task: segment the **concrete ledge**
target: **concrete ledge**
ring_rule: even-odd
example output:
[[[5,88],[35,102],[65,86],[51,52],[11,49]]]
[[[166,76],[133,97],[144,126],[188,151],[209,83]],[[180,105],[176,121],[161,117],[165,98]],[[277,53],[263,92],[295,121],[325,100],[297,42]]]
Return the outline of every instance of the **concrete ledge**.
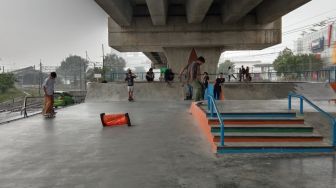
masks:
[[[148,83],[146,82],[136,82],[134,88],[134,97],[136,101],[183,101],[183,88],[181,83],[173,83],[170,85],[165,84],[167,83],[159,82]],[[121,101],[127,101],[128,99],[127,84],[124,82],[114,82],[112,83],[88,83],[86,99],[84,100],[87,102],[100,102]]]

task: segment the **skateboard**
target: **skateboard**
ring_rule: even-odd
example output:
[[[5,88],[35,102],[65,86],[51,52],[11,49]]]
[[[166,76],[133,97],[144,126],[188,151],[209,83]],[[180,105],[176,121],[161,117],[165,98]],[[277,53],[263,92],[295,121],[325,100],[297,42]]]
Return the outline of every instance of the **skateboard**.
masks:
[[[55,112],[51,114],[44,114],[42,115],[46,118],[55,118],[56,117],[56,113],[58,112]]]
[[[134,102],[134,99],[133,98],[129,98],[128,101],[130,102]]]

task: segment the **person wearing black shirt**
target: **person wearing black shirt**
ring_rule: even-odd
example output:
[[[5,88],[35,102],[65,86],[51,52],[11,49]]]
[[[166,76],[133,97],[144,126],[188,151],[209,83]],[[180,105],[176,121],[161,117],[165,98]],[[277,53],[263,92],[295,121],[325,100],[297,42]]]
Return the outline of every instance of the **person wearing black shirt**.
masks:
[[[154,80],[154,75],[153,68],[150,68],[148,72],[146,74],[146,80],[149,82],[153,82]]]
[[[221,84],[225,82],[225,78],[223,77],[223,73],[220,73],[219,77],[215,80],[214,89],[214,98],[217,100],[221,99],[220,98],[222,88],[221,90]]]
[[[206,91],[208,87],[209,77],[207,72],[204,72],[202,80],[203,87],[203,91],[202,94],[203,92],[202,96],[204,97],[205,91]]]
[[[128,90],[128,94],[129,98],[128,99],[129,101],[133,101],[134,84],[134,79],[136,78],[136,74],[135,76],[130,69],[129,69],[127,73],[126,72],[126,76],[125,81],[127,82]]]

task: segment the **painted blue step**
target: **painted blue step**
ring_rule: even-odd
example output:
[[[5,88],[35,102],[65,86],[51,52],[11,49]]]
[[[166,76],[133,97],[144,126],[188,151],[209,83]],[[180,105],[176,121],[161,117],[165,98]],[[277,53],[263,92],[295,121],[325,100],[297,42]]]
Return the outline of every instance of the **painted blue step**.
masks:
[[[218,144],[216,148],[217,148],[217,153],[219,154],[230,153],[294,153],[311,152],[315,152],[322,153],[326,152],[330,153],[335,151],[335,148],[331,146],[331,145],[324,142],[307,142],[303,143],[228,143],[223,147]]]
[[[240,113],[221,113],[221,116],[224,118],[241,118],[252,117],[250,118],[257,117],[265,118],[270,117],[268,118],[274,117],[278,118],[279,117],[285,117],[283,118],[290,117],[295,117],[298,115],[294,112],[244,112]],[[207,116],[210,117],[211,117],[209,112],[208,114],[207,112]]]

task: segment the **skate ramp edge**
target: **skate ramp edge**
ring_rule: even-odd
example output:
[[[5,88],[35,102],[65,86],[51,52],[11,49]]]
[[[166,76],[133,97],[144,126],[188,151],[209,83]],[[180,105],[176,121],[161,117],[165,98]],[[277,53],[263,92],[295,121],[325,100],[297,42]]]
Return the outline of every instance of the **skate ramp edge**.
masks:
[[[284,99],[288,97],[288,93],[291,92],[301,94],[312,100],[325,100],[336,99],[336,96],[334,91],[330,85],[325,83],[302,83],[287,82],[283,83],[231,83],[225,84],[223,88],[224,96],[225,100],[267,100]]]
[[[176,101],[183,100],[183,88],[181,83],[172,83],[171,85],[167,85],[167,83],[157,82],[150,83],[144,82],[136,82],[134,86],[134,99],[137,101]],[[128,97],[127,84],[123,82],[103,83],[97,83],[88,83],[87,88],[87,93],[86,97],[85,102],[99,102],[120,101],[127,101]]]

